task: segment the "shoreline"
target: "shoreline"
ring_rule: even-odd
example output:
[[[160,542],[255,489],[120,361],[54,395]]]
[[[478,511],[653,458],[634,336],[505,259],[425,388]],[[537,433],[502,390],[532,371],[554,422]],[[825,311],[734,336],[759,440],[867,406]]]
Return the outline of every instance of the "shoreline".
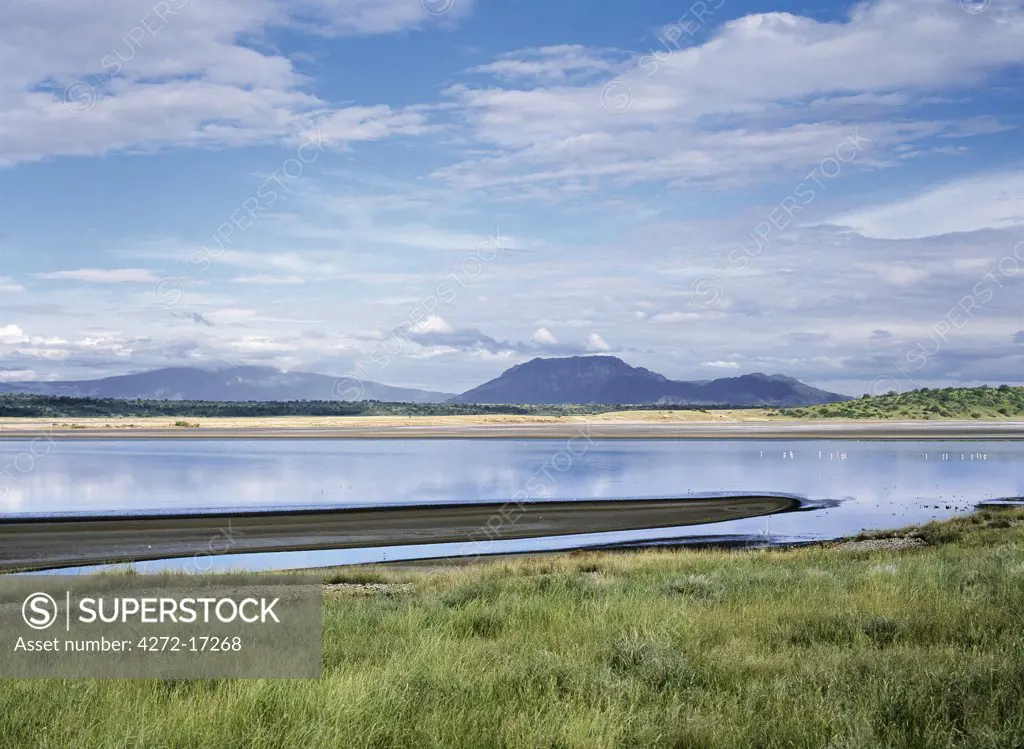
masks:
[[[520,417],[491,421],[458,417],[412,417],[406,418],[342,417],[326,423],[295,424],[295,418],[268,425],[268,418],[254,422],[238,419],[218,424],[212,418],[197,426],[177,427],[166,424],[167,420],[134,419],[129,426],[110,419],[64,424],[39,420],[0,419],[0,441],[49,440],[264,440],[339,440],[480,439],[517,440],[550,439],[728,440],[732,439],[785,440],[845,439],[854,440],[937,440],[941,441],[1024,440],[1024,421],[895,421],[759,419],[737,420],[632,420],[611,418],[553,417]]]

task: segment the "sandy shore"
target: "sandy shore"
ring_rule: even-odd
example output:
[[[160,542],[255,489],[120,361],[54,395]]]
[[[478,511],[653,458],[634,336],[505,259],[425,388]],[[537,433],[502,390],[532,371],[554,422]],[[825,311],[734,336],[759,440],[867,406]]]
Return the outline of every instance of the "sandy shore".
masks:
[[[322,417],[299,416],[211,417],[120,417],[57,419],[0,417],[0,434],[33,430],[69,431],[74,430],[109,430],[126,431],[164,429],[187,432],[196,429],[332,429],[355,427],[374,428],[408,426],[468,426],[585,423],[619,423],[624,421],[641,423],[754,422],[779,421],[781,417],[768,417],[763,409],[736,409],[713,411],[622,411],[586,416],[489,415],[411,416],[344,416]],[[192,426],[175,426],[179,422],[186,422]]]
[[[83,419],[72,421],[6,418],[0,420],[0,439],[26,440],[225,439],[708,439],[1012,440],[1024,439],[1024,421],[979,421],[803,420],[765,416],[763,411],[725,410],[705,412],[683,411],[628,411],[590,416],[555,417],[519,416],[318,417]],[[174,426],[177,421],[186,421],[190,426]]]

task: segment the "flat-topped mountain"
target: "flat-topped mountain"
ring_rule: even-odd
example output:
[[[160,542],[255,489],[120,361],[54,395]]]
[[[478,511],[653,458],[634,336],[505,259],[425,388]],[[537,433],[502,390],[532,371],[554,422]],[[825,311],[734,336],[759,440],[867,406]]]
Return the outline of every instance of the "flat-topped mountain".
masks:
[[[644,368],[634,367],[614,356],[580,356],[554,359],[537,358],[509,369],[499,377],[450,399],[453,403],[552,404],[648,404],[652,403],[708,405],[767,406],[797,406],[851,400],[847,396],[820,390],[787,376],[758,373],[698,382],[675,381]]]

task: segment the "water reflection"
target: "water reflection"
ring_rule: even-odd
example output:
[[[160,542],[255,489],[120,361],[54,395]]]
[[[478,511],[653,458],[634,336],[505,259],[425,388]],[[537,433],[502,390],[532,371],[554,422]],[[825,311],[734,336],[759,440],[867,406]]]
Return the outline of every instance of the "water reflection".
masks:
[[[765,519],[745,520],[687,529],[610,535],[490,543],[485,552],[545,548],[588,543],[714,534],[788,541],[832,537],[868,528],[892,527],[968,511],[979,501],[1024,495],[1024,443],[1016,442],[690,441],[468,441],[187,441],[59,442],[31,462],[19,458],[28,443],[0,442],[0,513],[19,514],[364,505],[521,498],[575,498],[679,496],[690,494],[779,492],[811,498],[847,500],[835,507]],[[338,552],[299,552],[286,562],[279,557],[269,566],[337,563]],[[370,561],[384,557],[382,551],[343,552],[343,561]],[[216,565],[250,566],[267,562],[227,556]],[[424,554],[422,548],[388,549],[388,559]],[[437,547],[431,551],[442,556],[456,551]]]

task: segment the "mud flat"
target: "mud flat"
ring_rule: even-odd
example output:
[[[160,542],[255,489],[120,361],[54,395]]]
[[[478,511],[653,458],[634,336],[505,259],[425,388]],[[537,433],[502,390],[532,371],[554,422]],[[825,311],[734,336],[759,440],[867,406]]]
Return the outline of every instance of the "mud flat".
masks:
[[[783,494],[682,499],[468,503],[323,510],[144,515],[90,515],[22,518],[17,516],[0,518],[0,572],[27,571],[110,563],[122,563],[199,555],[379,547],[399,545],[471,542],[698,525],[799,510],[801,501]]]

